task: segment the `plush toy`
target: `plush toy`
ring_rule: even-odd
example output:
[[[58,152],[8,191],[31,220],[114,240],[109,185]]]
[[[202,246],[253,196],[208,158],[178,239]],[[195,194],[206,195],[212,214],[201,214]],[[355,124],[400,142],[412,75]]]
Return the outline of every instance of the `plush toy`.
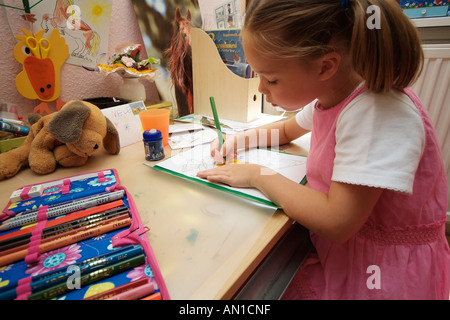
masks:
[[[105,117],[98,107],[88,102],[75,100],[67,103],[57,112],[43,116],[36,114],[29,114],[29,121],[31,125],[29,134],[22,145],[5,153],[0,154],[0,180],[12,177],[21,169],[28,165],[35,172],[39,174],[47,174],[53,172],[58,164],[64,167],[84,166],[90,156],[102,146],[111,154],[118,154],[120,150],[120,144],[118,132],[109,119]]]

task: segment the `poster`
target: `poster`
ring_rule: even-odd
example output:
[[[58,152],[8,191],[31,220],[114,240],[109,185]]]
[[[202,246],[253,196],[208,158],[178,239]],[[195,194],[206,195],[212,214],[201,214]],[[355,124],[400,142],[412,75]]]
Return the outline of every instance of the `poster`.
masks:
[[[34,33],[44,29],[45,33],[44,37],[48,37],[52,30],[57,28],[69,47],[69,51],[70,55],[66,62],[72,64],[86,67],[87,68],[94,68],[99,63],[106,62],[107,58],[109,27],[112,5],[113,0],[46,0],[33,7],[31,13],[35,15],[36,21],[33,25],[33,31]]]
[[[199,0],[199,4],[202,18],[202,28],[205,30],[236,28],[241,28],[242,24],[243,1],[241,0]]]

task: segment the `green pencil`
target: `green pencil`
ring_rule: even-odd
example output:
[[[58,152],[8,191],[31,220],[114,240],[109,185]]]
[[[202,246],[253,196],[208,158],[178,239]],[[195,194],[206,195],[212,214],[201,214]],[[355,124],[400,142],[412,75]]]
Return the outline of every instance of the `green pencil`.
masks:
[[[145,264],[145,257],[144,253],[139,255],[131,258],[117,263],[111,266],[106,266],[105,268],[97,270],[85,275],[80,277],[80,288],[114,275],[141,265]],[[54,298],[65,294],[71,290],[69,287],[67,282],[63,282],[54,286],[35,293],[30,294],[27,300],[45,300]]]
[[[218,135],[219,141],[219,148],[221,148],[224,142],[224,141],[221,128],[220,123],[217,112],[214,100],[214,97],[210,97],[210,101],[213,114],[216,127]]]

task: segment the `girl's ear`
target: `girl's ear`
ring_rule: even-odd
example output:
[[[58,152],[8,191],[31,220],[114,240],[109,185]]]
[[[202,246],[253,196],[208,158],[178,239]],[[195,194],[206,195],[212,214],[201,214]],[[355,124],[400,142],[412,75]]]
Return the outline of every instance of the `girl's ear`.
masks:
[[[319,79],[323,81],[329,79],[334,76],[339,68],[341,61],[341,56],[339,53],[335,52],[331,52],[324,55],[318,59],[319,67]]]

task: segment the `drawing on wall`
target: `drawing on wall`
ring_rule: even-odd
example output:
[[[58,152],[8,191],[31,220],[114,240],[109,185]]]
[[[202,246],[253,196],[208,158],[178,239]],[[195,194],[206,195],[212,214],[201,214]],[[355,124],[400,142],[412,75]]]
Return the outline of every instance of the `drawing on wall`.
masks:
[[[204,30],[225,29],[235,29],[241,28],[242,22],[242,16],[241,14],[244,9],[244,0],[199,0],[199,2],[202,20],[202,27]]]
[[[69,55],[68,47],[63,37],[61,37],[57,29],[53,29],[48,38],[43,38],[44,29],[34,34],[25,29],[21,29],[24,35],[18,35],[14,38],[18,41],[13,50],[14,58],[23,66],[23,70],[16,76],[15,81],[16,87],[19,93],[26,98],[31,100],[40,99],[39,105],[34,108],[34,113],[49,114],[48,102],[56,101],[56,108],[59,112],[65,102],[59,98],[60,94],[60,70]]]
[[[36,20],[33,26],[35,33],[40,30],[44,30],[45,34],[49,33],[54,29],[58,29],[60,33],[65,39],[69,47],[70,55],[66,63],[83,66],[89,68],[94,68],[99,63],[106,61],[106,55],[108,47],[109,26],[111,14],[112,0],[47,0],[33,10]]]
[[[236,0],[228,1],[215,8],[215,16],[216,26],[218,29],[233,28],[240,28],[241,24],[241,16],[239,8],[239,4]]]

